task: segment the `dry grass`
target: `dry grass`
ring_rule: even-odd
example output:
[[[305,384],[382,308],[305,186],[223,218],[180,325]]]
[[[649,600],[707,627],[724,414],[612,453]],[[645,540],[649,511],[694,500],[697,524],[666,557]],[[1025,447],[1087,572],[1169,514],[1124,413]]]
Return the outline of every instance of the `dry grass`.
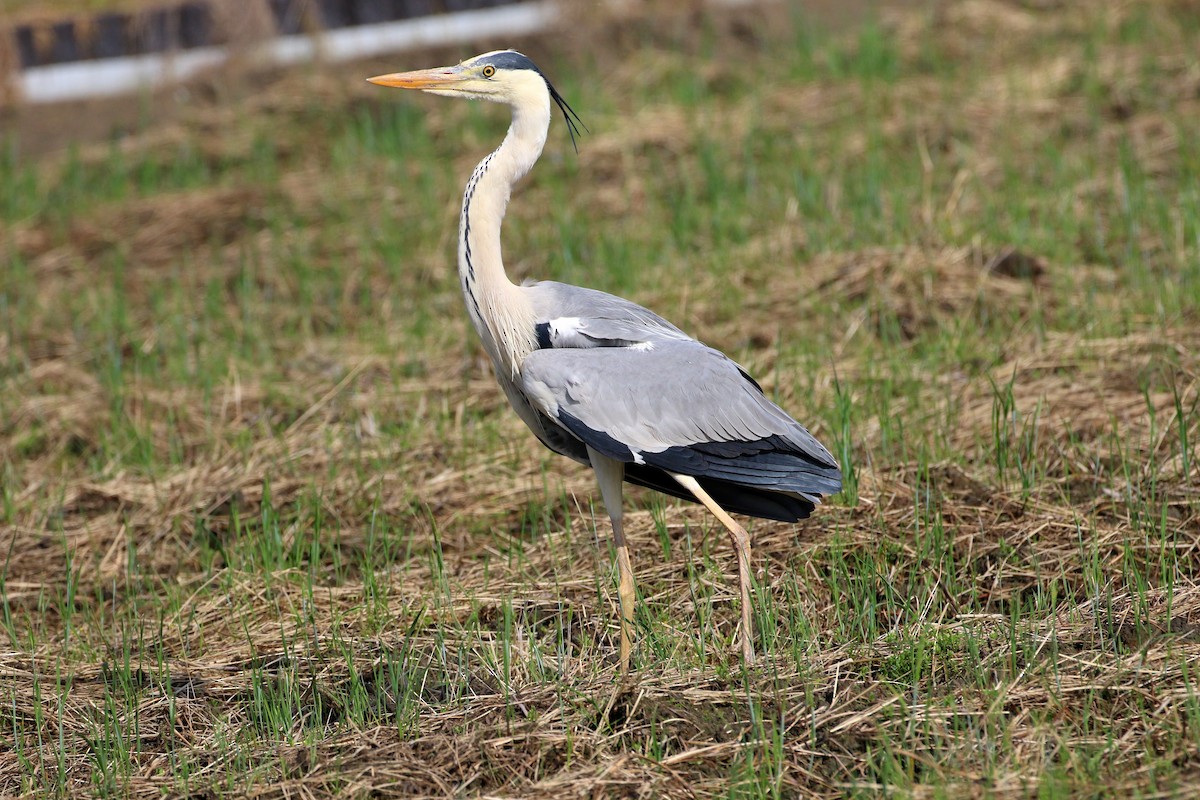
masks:
[[[753,524],[765,665],[745,674],[731,645],[737,616],[729,547],[702,511],[637,492],[627,525],[644,605],[634,676],[615,675],[615,584],[605,524],[588,474],[542,451],[508,410],[468,332],[448,265],[458,183],[499,130],[489,110],[379,95],[356,80],[376,67],[267,78],[254,94],[235,84],[197,85],[171,119],[120,139],[4,168],[3,242],[9,277],[0,282],[0,548],[0,793],[37,795],[658,797],[1187,795],[1200,781],[1200,710],[1194,666],[1200,656],[1200,498],[1194,445],[1200,438],[1200,236],[1197,138],[1182,125],[1200,105],[1196,32],[1184,12],[1156,4],[975,2],[902,13],[813,43],[784,20],[768,25],[677,10],[651,24],[588,22],[611,50],[566,54],[549,41],[531,42],[595,129],[576,160],[557,142],[514,202],[506,246],[513,273],[564,278],[629,294],[734,354],[846,460],[849,490],[805,525]]]

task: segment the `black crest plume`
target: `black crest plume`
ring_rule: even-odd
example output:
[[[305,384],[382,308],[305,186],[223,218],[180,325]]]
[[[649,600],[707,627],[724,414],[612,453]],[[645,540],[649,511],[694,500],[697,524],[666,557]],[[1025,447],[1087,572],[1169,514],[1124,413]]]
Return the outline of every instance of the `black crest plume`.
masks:
[[[552,98],[561,110],[569,132],[573,147],[578,153],[578,147],[576,139],[577,134],[581,135],[580,126],[585,131],[590,132],[578,115],[547,79],[546,84]]]
[[[525,55],[514,50],[508,50],[493,54],[484,61],[478,63],[489,63],[498,69],[519,70],[531,70],[537,74],[543,79],[552,98],[561,110],[569,132],[574,150],[578,152],[576,136],[581,134],[580,127],[584,131],[588,131],[587,127],[582,121],[578,115],[558,92],[549,80],[536,64]]]

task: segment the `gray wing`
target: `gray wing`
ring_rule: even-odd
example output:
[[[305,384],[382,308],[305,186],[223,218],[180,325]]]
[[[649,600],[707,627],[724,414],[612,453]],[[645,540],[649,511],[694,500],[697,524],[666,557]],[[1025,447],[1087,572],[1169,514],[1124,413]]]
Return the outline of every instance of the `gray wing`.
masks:
[[[600,291],[549,281],[526,284],[527,293],[539,321],[536,328],[539,349],[572,348],[623,347],[653,342],[692,341],[691,337],[655,313],[635,303]]]
[[[810,498],[840,491],[842,476],[834,458],[810,433],[769,400],[738,365],[718,351],[680,334],[648,337],[635,345],[569,349],[540,349],[526,357],[517,382],[535,408],[604,455],[632,464]]]

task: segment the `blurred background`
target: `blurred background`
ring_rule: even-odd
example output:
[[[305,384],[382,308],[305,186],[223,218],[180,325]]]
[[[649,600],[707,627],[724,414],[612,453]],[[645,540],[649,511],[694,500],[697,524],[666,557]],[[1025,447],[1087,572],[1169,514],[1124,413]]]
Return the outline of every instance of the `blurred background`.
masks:
[[[521,3],[463,0],[187,2],[6,0],[0,29],[0,793],[53,795],[306,794],[727,796],[1186,794],[1197,780],[1200,516],[1195,446],[1200,423],[1200,3],[1065,0]],[[698,509],[636,491],[627,524],[643,600],[633,683],[615,683],[615,584],[606,522],[588,472],[541,449],[507,407],[463,310],[453,262],[462,185],[509,124],[504,109],[372,87],[367,75],[448,64],[503,46],[532,56],[589,127],[575,149],[557,118],[540,163],[514,195],[503,236],[510,277],[561,280],[622,294],[739,360],[842,461],[847,487],[805,525],[754,522],[757,622],[768,658],[761,673],[742,674],[733,645],[732,552]]]

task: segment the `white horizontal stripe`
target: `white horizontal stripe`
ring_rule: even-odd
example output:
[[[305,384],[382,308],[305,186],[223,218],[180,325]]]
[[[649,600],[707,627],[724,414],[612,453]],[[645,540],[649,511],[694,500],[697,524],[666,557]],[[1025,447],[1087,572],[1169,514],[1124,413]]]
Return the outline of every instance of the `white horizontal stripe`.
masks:
[[[539,0],[502,7],[429,16],[416,19],[324,31],[312,36],[284,36],[266,40],[249,49],[249,61],[262,65],[286,66],[318,59],[333,62],[349,61],[423,47],[464,43],[485,35],[489,37],[525,35],[546,29],[557,18],[557,6],[549,0]],[[228,47],[206,47],[166,53],[75,62],[26,69],[15,75],[19,98],[32,103],[58,102],[119,95],[163,86],[190,78],[225,63],[231,56]]]

